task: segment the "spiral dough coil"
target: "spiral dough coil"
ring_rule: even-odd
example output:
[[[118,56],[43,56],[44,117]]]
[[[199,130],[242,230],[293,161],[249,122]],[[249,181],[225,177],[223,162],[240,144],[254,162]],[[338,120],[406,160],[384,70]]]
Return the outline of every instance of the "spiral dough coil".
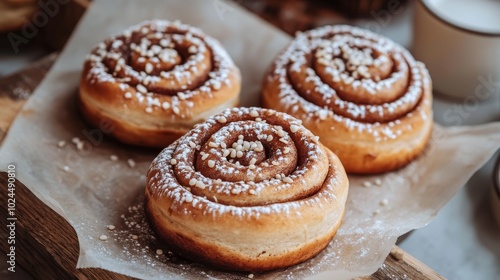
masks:
[[[172,248],[189,258],[228,270],[249,271],[263,271],[285,267],[307,260],[325,248],[334,236],[342,220],[348,191],[348,180],[342,165],[336,156],[322,145],[314,135],[302,126],[300,121],[282,113],[271,110],[256,108],[235,108],[228,109],[200,124],[160,153],[151,165],[147,178],[146,197],[147,213],[158,236]]]
[[[114,126],[113,136],[125,143],[164,148],[192,128],[194,124],[201,122],[210,116],[238,104],[241,80],[240,72],[218,41],[204,34],[200,29],[176,22],[155,20],[141,23],[117,35],[107,39],[92,50],[85,60],[80,86],[79,102],[83,115],[93,126],[99,126],[102,120],[111,120]]]
[[[420,154],[428,141],[432,127],[432,94],[430,77],[424,65],[416,60],[402,47],[387,39],[363,29],[342,25],[323,27],[298,34],[292,43],[277,57],[264,81],[263,90],[263,106],[288,113],[297,118],[303,120],[305,126],[322,139],[322,143],[338,155],[347,171],[353,173],[379,173],[396,169],[406,164]]]

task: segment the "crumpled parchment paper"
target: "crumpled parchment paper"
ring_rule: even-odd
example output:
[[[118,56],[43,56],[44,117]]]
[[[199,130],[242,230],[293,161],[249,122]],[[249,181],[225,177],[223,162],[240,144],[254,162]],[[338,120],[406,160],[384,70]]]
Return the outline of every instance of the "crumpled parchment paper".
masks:
[[[258,105],[260,85],[265,71],[275,56],[292,38],[238,7],[220,0],[160,1],[106,1],[94,1],[58,60],[16,119],[0,150],[0,169],[5,170],[9,164],[15,164],[18,178],[40,199],[65,218],[76,230],[80,244],[80,255],[78,267],[98,267],[140,278],[190,279],[197,277],[234,279],[248,276],[219,271],[178,258],[156,241],[144,219],[142,204],[146,170],[158,151],[129,147],[105,137],[106,131],[90,128],[84,124],[78,112],[75,101],[83,59],[93,46],[111,34],[147,19],[158,18],[181,21],[198,27],[220,40],[241,70],[243,78],[242,106]],[[335,238],[325,251],[307,262],[284,270],[254,276],[260,279],[304,278],[310,276],[326,279],[341,279],[372,274],[382,264],[399,235],[428,224],[441,208],[492,155],[500,146],[500,122],[480,126],[449,128],[435,127],[431,143],[423,155],[402,170],[378,176],[350,177],[350,190],[344,222]],[[71,140],[77,136],[83,144],[80,151]],[[65,147],[57,147],[61,140],[66,142]],[[106,241],[100,239],[101,235],[107,235]]]

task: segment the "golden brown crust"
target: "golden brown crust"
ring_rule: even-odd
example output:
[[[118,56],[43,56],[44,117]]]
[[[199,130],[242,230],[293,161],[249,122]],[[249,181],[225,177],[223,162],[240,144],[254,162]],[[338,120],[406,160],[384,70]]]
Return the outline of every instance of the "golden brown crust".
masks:
[[[80,97],[78,103],[80,110],[85,121],[94,127],[99,127],[104,120],[113,128],[108,134],[124,143],[129,144],[150,147],[158,147],[160,143],[171,143],[186,133],[186,129],[178,129],[166,127],[162,129],[154,128],[146,128],[136,124],[133,124],[125,120],[110,115],[106,115],[104,112],[86,104]]]
[[[428,142],[432,129],[432,88],[429,75],[423,64],[416,62],[406,50],[392,42],[368,31],[348,26],[328,26],[300,34],[278,57],[270,69],[264,81],[262,100],[265,107],[288,113],[302,120],[305,126],[320,137],[322,143],[333,151],[341,160],[347,172],[365,174],[386,172],[402,167],[420,154]]]
[[[336,156],[317,141],[313,135],[301,126],[300,122],[282,113],[258,108],[239,108],[225,111],[201,124],[167,148],[154,160],[148,173],[146,192],[146,210],[155,231],[162,241],[186,257],[228,270],[247,271],[263,271],[285,267],[302,262],[316,255],[327,246],[340,226],[345,207],[348,189],[348,180],[342,165]],[[295,161],[284,159],[292,145],[296,150]],[[245,152],[234,156],[224,151],[232,149]],[[244,173],[253,179],[241,180],[240,173]],[[268,138],[273,132],[278,133],[280,138]],[[221,145],[228,139],[236,145]],[[205,154],[203,148],[207,145],[211,147]],[[205,161],[207,165],[197,165],[198,161]],[[294,167],[282,175],[288,166]],[[259,154],[266,154],[258,162]],[[214,177],[214,169],[218,176]]]
[[[194,240],[187,236],[182,232],[172,231],[167,224],[160,222],[162,217],[156,215],[156,210],[147,208],[146,213],[158,237],[170,248],[174,251],[187,258],[213,266],[221,269],[233,271],[246,271],[250,272],[261,271],[267,271],[286,267],[303,262],[315,256],[326,248],[335,235],[339,228],[345,211],[343,211],[340,218],[329,233],[302,246],[293,252],[287,255],[277,255],[251,258],[247,257],[225,248],[219,247],[211,243],[200,240]],[[146,199],[146,205],[151,205]],[[266,252],[264,247],[262,252]]]
[[[180,23],[156,20],[147,22],[134,26],[120,34],[110,38],[96,47],[86,59],[81,79],[79,96],[82,112],[87,120],[94,126],[103,117],[110,119],[116,126],[113,136],[126,143],[154,147],[165,147],[198,123],[214,114],[238,104],[241,80],[239,71],[227,54],[216,40],[203,34],[200,30]]]

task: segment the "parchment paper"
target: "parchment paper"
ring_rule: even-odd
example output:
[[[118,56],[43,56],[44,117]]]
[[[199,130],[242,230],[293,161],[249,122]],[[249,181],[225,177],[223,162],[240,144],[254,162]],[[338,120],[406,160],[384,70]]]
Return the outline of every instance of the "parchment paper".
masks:
[[[0,169],[6,170],[8,164],[15,164],[18,178],[45,203],[68,220],[77,232],[80,244],[78,267],[98,267],[140,278],[192,279],[197,278],[243,278],[248,276],[218,271],[180,259],[156,241],[144,219],[142,205],[146,171],[151,161],[159,151],[133,148],[104,137],[102,132],[88,127],[82,122],[75,104],[76,93],[83,59],[93,46],[109,35],[146,19],[156,18],[175,19],[200,27],[207,33],[219,39],[241,69],[243,80],[242,105],[256,105],[263,74],[275,56],[289,41],[290,37],[265,23],[242,9],[219,0],[201,1],[99,1],[93,3],[57,62],[16,119],[0,151]],[[312,260],[285,270],[264,274],[256,274],[255,278],[267,279],[300,278],[312,276],[328,279],[340,279],[372,274],[382,264],[399,235],[428,224],[439,210],[492,155],[500,147],[500,122],[480,126],[443,129],[436,125],[432,140],[424,155],[402,170],[380,176],[364,177],[350,177],[350,190],[344,223],[330,246]],[[76,136],[85,144],[80,151],[70,140]],[[66,147],[57,147],[60,140],[67,141]],[[100,235],[107,235],[107,241],[100,240]],[[110,159],[112,155],[118,156],[117,162]],[[106,229],[108,225],[116,226],[113,230]],[[130,158],[136,165],[127,163]]]

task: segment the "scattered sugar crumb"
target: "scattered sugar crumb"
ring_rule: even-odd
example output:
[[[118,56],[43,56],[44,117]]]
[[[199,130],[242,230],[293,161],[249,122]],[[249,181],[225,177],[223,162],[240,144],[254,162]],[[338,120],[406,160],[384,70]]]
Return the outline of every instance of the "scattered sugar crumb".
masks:
[[[84,142],[81,141],[77,143],[76,144],[77,149],[81,151],[82,149],[83,151],[84,146]]]
[[[60,148],[62,148],[66,146],[66,141],[62,140],[58,142],[57,146]]]
[[[386,206],[388,204],[388,200],[389,199],[385,198],[381,201],[380,202],[381,207],[382,206]]]

